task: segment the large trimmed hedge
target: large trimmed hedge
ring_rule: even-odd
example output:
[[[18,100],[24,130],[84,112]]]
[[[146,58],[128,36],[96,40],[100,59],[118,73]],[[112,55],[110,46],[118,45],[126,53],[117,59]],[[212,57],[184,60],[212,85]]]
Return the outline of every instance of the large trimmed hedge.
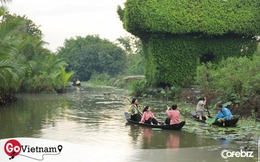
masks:
[[[126,0],[123,16],[121,13],[121,18],[123,21],[125,29],[135,35],[140,36],[140,34],[149,32],[154,33],[169,33],[176,34],[199,33],[210,35],[222,35],[230,33],[246,36],[259,35],[260,33],[260,0]]]
[[[240,56],[251,55],[256,49],[257,42],[253,36],[260,35],[260,0],[167,0],[127,0],[124,9],[118,7],[118,13],[123,23],[125,29],[131,33],[141,38],[145,55],[145,73],[148,80],[151,84],[155,84],[166,83],[183,85],[192,81],[197,65],[201,62],[213,61],[213,63],[229,56]]]
[[[226,57],[231,56],[247,56],[255,51],[258,44],[250,39],[233,38],[225,37],[225,39],[222,37],[212,37],[203,39],[190,36],[174,36],[154,35],[144,43],[145,63],[145,73],[150,84],[166,83],[182,85],[191,83],[196,70],[197,65],[202,62],[212,61],[217,62]]]

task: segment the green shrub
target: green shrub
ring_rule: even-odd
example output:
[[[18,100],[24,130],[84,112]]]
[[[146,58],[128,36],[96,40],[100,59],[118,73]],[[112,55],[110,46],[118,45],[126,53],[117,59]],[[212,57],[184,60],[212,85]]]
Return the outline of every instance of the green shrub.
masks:
[[[143,80],[135,80],[129,83],[128,87],[130,90],[132,94],[132,95],[137,96],[142,96],[145,91],[147,83],[146,79],[141,79]]]
[[[211,61],[215,63],[225,58],[232,56],[240,57],[243,56],[251,56],[256,49],[257,42],[250,39],[242,38],[217,37],[203,38],[198,38],[191,36],[175,36],[153,35],[143,43],[144,52],[144,56],[145,74],[150,85],[156,85],[162,83],[167,83],[173,85],[180,85],[185,87],[189,87],[193,83],[193,79],[196,73],[196,67],[201,63]]]
[[[95,72],[91,75],[91,79],[89,81],[90,83],[98,85],[108,85],[110,78],[110,76],[106,73],[99,73]]]
[[[260,95],[260,73],[259,75],[260,67],[260,55],[254,55],[251,59],[246,57],[242,57],[238,58],[230,57],[225,60],[223,60],[219,63],[215,65],[209,63],[202,65],[197,68],[197,74],[196,79],[200,88],[207,91],[212,90],[217,91],[221,91],[222,95],[232,100],[235,98],[241,101],[245,100],[249,98],[254,98]]]
[[[25,80],[23,86],[27,88],[24,88],[25,91],[30,92],[39,93],[39,92],[47,90],[48,91],[52,90],[52,79],[45,73],[41,73],[43,74],[33,76],[32,78],[29,78]]]

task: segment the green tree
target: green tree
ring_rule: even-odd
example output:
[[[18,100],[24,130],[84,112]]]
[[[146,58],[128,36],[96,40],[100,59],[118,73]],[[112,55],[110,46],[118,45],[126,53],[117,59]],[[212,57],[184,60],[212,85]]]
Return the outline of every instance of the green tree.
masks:
[[[0,21],[0,79],[0,96],[5,96],[8,94],[12,94],[18,90],[20,86],[20,81],[23,77],[24,75],[24,71],[25,67],[20,61],[16,59],[16,51],[17,53],[16,46],[20,44],[18,43],[20,42],[17,36],[14,34],[16,30],[16,27],[20,25],[21,21],[19,20],[8,22],[4,17],[7,12],[5,8],[4,7],[0,7],[0,17],[3,17]]]
[[[224,58],[231,56],[251,56],[256,49],[257,43],[255,36],[260,35],[260,9],[258,0],[251,0],[247,1],[239,0],[226,1],[212,0],[189,0],[185,1],[181,0],[173,0],[175,1],[163,0],[159,1],[153,0],[127,0],[123,9],[119,6],[117,11],[125,29],[129,32],[141,39],[143,46],[145,61],[145,74],[148,80],[153,84],[167,83],[188,86],[192,82],[196,72],[196,66],[203,62],[209,62],[207,61],[217,62]]]
[[[89,35],[85,37],[78,37],[65,40],[64,46],[59,49],[57,53],[59,57],[64,58],[68,63],[67,70],[71,70],[75,71],[75,77],[85,81],[89,80],[94,72],[99,73],[106,73],[111,76],[115,76],[123,71],[125,66],[126,56],[122,48],[119,47],[108,40],[99,38],[99,36]]]
[[[126,50],[126,58],[127,56],[126,63],[126,67],[124,73],[126,75],[143,75],[144,73],[144,56],[142,48],[141,40],[139,38],[132,36],[126,36],[124,37],[120,37],[116,40],[116,44],[117,44],[124,49],[125,52]]]
[[[53,90],[57,87],[56,83],[60,80],[60,76],[55,74],[61,72],[61,67],[65,67],[67,65],[64,60],[59,58],[44,47],[45,43],[42,39],[43,35],[38,26],[34,22],[30,20],[25,16],[13,15],[9,13],[4,7],[0,7],[0,18],[1,16],[0,25],[0,91],[0,95],[4,96],[8,94],[14,94],[18,90],[30,92],[39,92],[45,90]],[[61,89],[63,83],[61,82],[59,86]]]
[[[66,91],[66,87],[70,79],[74,74],[74,71],[71,71],[67,73],[65,69],[65,67],[61,66],[60,67],[60,71],[56,72],[55,76],[54,74],[54,79],[53,81],[56,88],[56,89],[62,93],[65,93]]]

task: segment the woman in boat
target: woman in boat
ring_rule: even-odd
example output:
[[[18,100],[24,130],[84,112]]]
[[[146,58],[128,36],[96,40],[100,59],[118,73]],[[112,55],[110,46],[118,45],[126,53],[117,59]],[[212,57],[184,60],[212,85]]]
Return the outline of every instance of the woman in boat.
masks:
[[[223,108],[223,105],[221,104],[217,104],[217,110],[219,110],[217,116],[216,115],[215,120],[223,121],[232,119],[233,116],[231,112],[228,108]]]
[[[169,125],[173,124],[177,124],[180,123],[180,113],[178,109],[177,111],[177,105],[175,104],[173,104],[171,110],[170,107],[167,106],[166,114],[168,115],[168,121],[166,118],[166,124],[171,124]]]
[[[152,112],[151,111],[150,107],[148,106],[146,106],[143,111],[143,115],[141,120],[140,123],[145,123],[154,125],[155,123],[156,125],[159,124],[156,118]]]
[[[131,105],[128,111],[131,115],[131,120],[139,122],[141,119],[141,115],[138,108],[138,100],[135,98],[134,98],[131,103]]]
[[[202,120],[202,117],[205,117],[207,120],[208,117],[206,113],[206,111],[204,107],[206,104],[206,97],[203,98],[202,96],[199,100],[199,102],[197,104],[196,108],[196,112],[199,118],[199,120]]]

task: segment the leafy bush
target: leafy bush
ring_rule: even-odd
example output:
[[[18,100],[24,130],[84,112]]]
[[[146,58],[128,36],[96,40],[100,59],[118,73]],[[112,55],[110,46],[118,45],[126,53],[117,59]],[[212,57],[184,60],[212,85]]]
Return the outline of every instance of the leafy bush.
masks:
[[[219,63],[214,65],[211,63],[203,64],[197,68],[197,74],[196,79],[199,86],[202,90],[208,93],[215,92],[219,92],[227,101],[231,101],[234,105],[239,103],[242,105],[245,103],[255,101],[260,95],[260,55],[254,55],[251,59],[246,57],[242,57],[238,58],[230,57],[225,60],[223,60]]]
[[[205,73],[209,75],[204,76],[202,75],[197,75],[198,79],[207,80],[208,85],[209,84],[213,84],[209,86],[211,86],[215,89],[220,89],[227,94],[231,94],[232,93],[236,94],[239,98],[246,95],[255,95],[257,91],[258,91],[260,87],[257,83],[260,83],[260,77],[259,73],[260,67],[260,56],[255,56],[251,59],[250,59],[246,57],[237,58],[231,57],[225,60],[223,60],[218,64],[214,66],[210,65],[210,63],[207,65],[202,65],[202,66],[198,68],[198,74],[202,72],[199,70],[203,70],[208,69],[209,71]],[[209,66],[206,69],[205,66]]]
[[[255,50],[257,45],[255,41],[250,40],[252,39],[221,37],[198,38],[191,36],[176,36],[152,35],[149,39],[144,42],[144,54],[145,74],[151,85],[155,85],[162,82],[167,83],[173,85],[180,85],[188,87],[193,83],[193,79],[196,73],[196,67],[201,63],[210,61],[217,62],[224,58],[232,56],[237,57],[244,56],[248,56],[252,55]]]
[[[166,86],[165,88],[161,87],[150,87],[147,82],[146,79],[142,79],[142,80],[133,81],[129,84],[129,88],[134,96],[138,97],[142,97],[150,99],[154,98],[158,98],[168,100],[173,99],[177,99],[181,90],[182,89],[178,86],[172,86],[170,87]]]
[[[144,61],[143,56],[142,56],[138,54],[132,54],[127,56],[127,66],[124,73],[127,75],[143,75],[144,73],[144,63],[143,63]]]
[[[146,79],[141,79],[143,80],[135,80],[128,84],[130,85],[128,86],[131,92],[134,96],[142,96],[142,95],[145,91],[147,82]]]
[[[110,76],[106,73],[100,73],[94,72],[92,75],[90,80],[88,81],[91,83],[98,85],[108,85],[108,84],[110,80]]]
[[[23,86],[24,86],[24,90],[28,92],[32,92],[36,93],[47,90],[51,90],[53,89],[52,86],[52,79],[47,75],[49,74],[43,73],[42,74],[33,76],[32,78],[29,78],[25,80]]]

